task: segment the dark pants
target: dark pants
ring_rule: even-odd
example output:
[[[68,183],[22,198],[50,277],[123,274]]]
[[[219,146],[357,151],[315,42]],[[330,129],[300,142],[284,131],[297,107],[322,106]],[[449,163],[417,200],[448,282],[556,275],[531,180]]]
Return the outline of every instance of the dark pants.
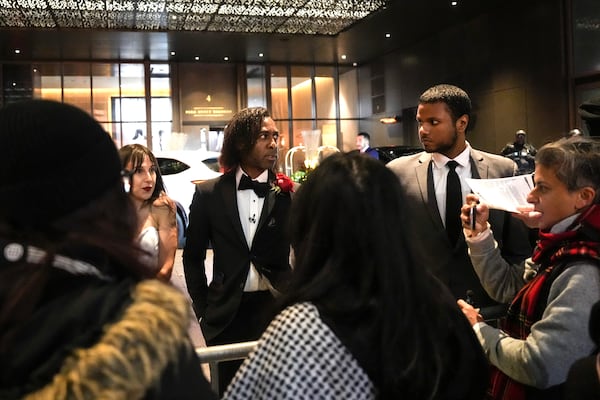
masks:
[[[269,291],[261,291],[257,292],[244,292],[236,315],[229,325],[218,335],[207,342],[207,346],[236,343],[257,340],[266,329],[271,320],[275,314],[275,300]],[[243,361],[244,360],[223,361],[218,364],[219,395],[222,396]]]

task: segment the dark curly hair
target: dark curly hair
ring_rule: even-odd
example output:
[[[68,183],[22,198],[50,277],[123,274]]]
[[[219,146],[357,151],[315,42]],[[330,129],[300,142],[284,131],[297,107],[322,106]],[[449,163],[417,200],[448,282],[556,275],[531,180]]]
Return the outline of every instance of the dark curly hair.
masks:
[[[235,114],[225,129],[223,145],[219,161],[225,172],[230,171],[238,166],[243,158],[252,150],[260,133],[263,122],[265,118],[270,117],[270,114],[266,108],[262,107],[245,108]]]

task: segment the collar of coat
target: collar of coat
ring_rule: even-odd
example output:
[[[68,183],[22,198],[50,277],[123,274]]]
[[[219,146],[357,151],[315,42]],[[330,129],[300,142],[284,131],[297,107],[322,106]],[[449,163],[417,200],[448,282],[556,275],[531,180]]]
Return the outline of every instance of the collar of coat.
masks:
[[[131,294],[133,302],[125,308],[120,319],[114,323],[104,327],[104,333],[98,342],[91,347],[75,349],[64,362],[60,371],[45,387],[24,397],[26,399],[52,399],[85,398],[127,399],[142,398],[149,389],[160,381],[160,377],[167,365],[177,359],[183,346],[193,351],[187,332],[190,315],[190,308],[188,300],[175,289],[155,280],[148,280],[137,284]]]

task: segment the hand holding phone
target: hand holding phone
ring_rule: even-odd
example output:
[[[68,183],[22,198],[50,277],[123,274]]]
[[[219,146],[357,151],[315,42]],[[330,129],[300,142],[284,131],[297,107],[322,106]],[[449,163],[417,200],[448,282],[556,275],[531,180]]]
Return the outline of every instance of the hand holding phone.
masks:
[[[470,228],[472,231],[475,230],[476,226],[476,220],[477,208],[476,210],[477,205],[475,204],[471,206],[470,211]]]

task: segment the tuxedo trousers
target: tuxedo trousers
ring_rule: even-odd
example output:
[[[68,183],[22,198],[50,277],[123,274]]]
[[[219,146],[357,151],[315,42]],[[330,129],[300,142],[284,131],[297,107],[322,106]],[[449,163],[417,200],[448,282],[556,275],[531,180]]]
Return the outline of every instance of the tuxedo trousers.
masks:
[[[275,305],[275,298],[268,290],[263,291],[244,292],[237,312],[230,324],[218,335],[207,342],[207,346],[229,344],[257,340],[266,329],[270,322],[276,314]],[[218,362],[219,396],[222,396],[237,371],[244,360],[233,360]]]

